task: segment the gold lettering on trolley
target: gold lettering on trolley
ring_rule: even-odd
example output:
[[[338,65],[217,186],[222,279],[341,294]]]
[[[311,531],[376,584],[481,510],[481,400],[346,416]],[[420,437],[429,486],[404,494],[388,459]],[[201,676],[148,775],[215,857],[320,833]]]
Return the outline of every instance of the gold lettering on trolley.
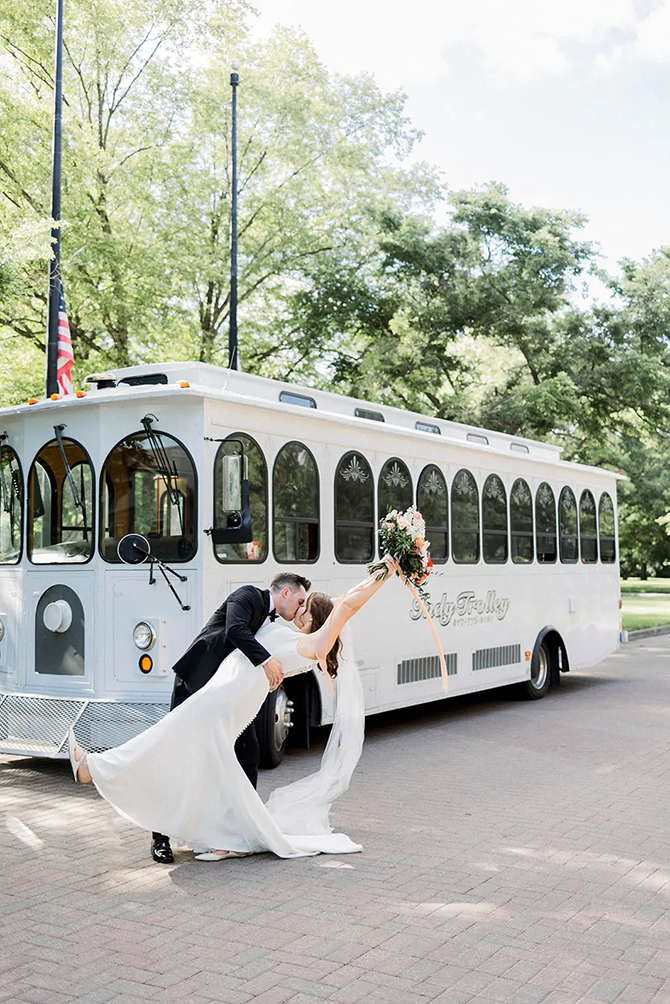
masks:
[[[427,610],[432,618],[443,626],[449,625],[454,619],[486,617],[492,619],[503,620],[508,612],[510,604],[509,598],[498,597],[496,590],[489,590],[484,598],[478,597],[474,591],[463,591],[454,599],[449,599],[448,594],[444,592],[440,599],[434,602],[429,599],[426,603]],[[417,602],[413,601],[410,610],[410,616],[411,620],[417,620],[425,616]]]

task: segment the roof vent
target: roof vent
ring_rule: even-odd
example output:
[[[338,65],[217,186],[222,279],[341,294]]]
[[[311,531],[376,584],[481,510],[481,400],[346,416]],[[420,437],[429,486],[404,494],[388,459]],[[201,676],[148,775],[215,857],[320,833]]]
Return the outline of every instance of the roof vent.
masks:
[[[111,372],[106,372],[102,373],[89,375],[85,378],[85,382],[91,384],[95,383],[98,390],[116,387],[116,375]]]

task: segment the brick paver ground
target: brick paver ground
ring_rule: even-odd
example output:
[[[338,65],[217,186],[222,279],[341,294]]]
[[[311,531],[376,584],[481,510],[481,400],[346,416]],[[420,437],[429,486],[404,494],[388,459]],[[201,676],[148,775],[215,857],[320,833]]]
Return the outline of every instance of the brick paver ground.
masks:
[[[561,688],[538,703],[516,702],[500,692],[418,709],[370,721],[363,758],[351,789],[336,810],[334,822],[366,847],[362,855],[282,861],[268,855],[214,864],[197,863],[184,851],[171,868],[150,863],[147,836],[117,816],[90,787],[75,787],[66,764],[0,756],[0,1000],[38,1004],[180,1004],[184,1001],[271,1004],[399,1002],[403,1004],[670,1004],[670,638],[634,642],[589,673],[565,677]],[[313,768],[320,750],[292,755],[279,770],[262,778],[262,791]]]

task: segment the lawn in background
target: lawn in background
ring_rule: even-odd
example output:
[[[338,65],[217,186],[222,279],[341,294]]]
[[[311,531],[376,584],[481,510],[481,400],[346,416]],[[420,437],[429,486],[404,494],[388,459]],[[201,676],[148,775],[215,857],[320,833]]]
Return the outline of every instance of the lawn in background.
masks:
[[[621,591],[623,603],[622,618],[624,630],[633,630],[670,624],[670,579],[629,579],[621,580]]]

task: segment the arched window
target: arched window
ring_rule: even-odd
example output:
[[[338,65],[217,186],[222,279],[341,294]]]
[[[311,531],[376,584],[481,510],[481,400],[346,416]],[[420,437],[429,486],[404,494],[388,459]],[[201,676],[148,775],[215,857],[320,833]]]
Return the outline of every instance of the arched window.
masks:
[[[370,561],[374,555],[375,537],[374,482],[371,468],[367,460],[359,452],[349,452],[342,457],[338,464],[335,475],[334,493],[335,515],[335,556],[337,561],[344,563],[360,563]]]
[[[613,503],[610,495],[606,492],[602,492],[599,502],[599,523],[600,557],[601,562],[606,563],[614,563],[616,559],[615,517]]]
[[[507,501],[504,485],[500,477],[495,474],[490,474],[484,484],[482,494],[482,531],[483,539],[482,544],[483,558],[486,563],[505,563],[508,558],[507,515]]]
[[[454,478],[451,491],[452,556],[454,561],[460,563],[478,563],[480,546],[479,495],[475,479],[469,471],[461,469]]]
[[[532,495],[527,482],[523,479],[518,479],[514,482],[510,495],[511,556],[513,563],[532,563],[534,555],[533,526],[533,508]]]
[[[0,564],[15,564],[20,560],[22,549],[23,511],[23,479],[19,459],[14,450],[7,445],[3,445],[0,452]]]
[[[107,562],[120,562],[117,551],[119,541],[126,533],[138,533],[148,538],[152,555],[166,562],[190,561],[197,551],[197,484],[194,463],[184,446],[172,435],[154,430],[150,438],[145,430],[129,435],[111,450],[104,462],[101,479],[101,506],[100,553]]]
[[[93,531],[94,515],[93,484],[94,476],[91,462],[85,449],[76,441],[61,436],[57,426],[57,438],[46,444],[35,457],[29,474],[28,493],[29,516],[27,550],[29,559],[36,564],[82,563],[90,559],[93,552]]]
[[[412,479],[407,465],[401,460],[395,457],[386,461],[379,475],[378,488],[378,519],[381,520],[390,510],[394,509],[403,512],[413,505],[413,490]]]
[[[536,544],[537,561],[541,563],[552,563],[556,561],[557,555],[556,512],[555,496],[549,484],[543,482],[538,487],[535,500]]]
[[[274,552],[276,560],[282,562],[312,562],[317,560],[319,553],[319,478],[317,466],[312,454],[306,446],[298,442],[290,442],[281,449],[276,457],[273,474],[274,528]]]
[[[448,538],[448,494],[446,480],[438,467],[431,464],[424,468],[419,478],[417,490],[417,507],[423,516],[426,526],[426,539],[430,541],[430,558],[435,563],[443,563],[447,560],[449,551]]]
[[[597,562],[598,554],[596,511],[594,496],[589,490],[585,490],[581,493],[579,508],[579,529],[581,562],[586,563],[592,563]]]
[[[578,561],[578,522],[576,498],[571,488],[565,486],[562,490],[559,497],[559,526],[560,558],[562,563],[573,563]]]
[[[226,526],[226,521],[221,507],[222,493],[222,458],[226,455],[239,453],[239,440],[243,443],[245,453],[248,463],[249,495],[253,541],[245,543],[214,544],[214,554],[219,561],[227,563],[243,562],[263,562],[268,556],[268,477],[266,460],[260,447],[254,439],[245,433],[234,432],[218,448],[214,464],[214,526]]]

